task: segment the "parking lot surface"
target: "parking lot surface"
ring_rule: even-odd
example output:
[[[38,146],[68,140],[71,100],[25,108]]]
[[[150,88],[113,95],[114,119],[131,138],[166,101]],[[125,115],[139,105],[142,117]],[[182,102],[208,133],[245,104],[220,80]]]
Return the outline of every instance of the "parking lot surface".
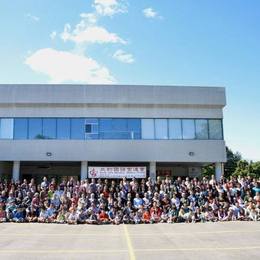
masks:
[[[73,226],[69,225],[26,223],[17,224],[13,223],[6,223],[0,224],[0,259],[96,259],[108,260],[123,259],[128,259],[132,260],[139,259],[208,259],[260,259],[260,222],[228,222],[224,223],[173,224],[135,225],[121,225],[117,226],[113,225],[94,226],[88,225],[77,225]]]

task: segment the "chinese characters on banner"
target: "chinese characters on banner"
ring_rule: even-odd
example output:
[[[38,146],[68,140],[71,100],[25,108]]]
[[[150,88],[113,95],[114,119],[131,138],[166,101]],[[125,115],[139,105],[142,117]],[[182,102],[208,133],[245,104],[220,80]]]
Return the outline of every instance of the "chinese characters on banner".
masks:
[[[88,177],[91,178],[124,178],[122,177],[131,178],[146,178],[146,167],[88,167]]]

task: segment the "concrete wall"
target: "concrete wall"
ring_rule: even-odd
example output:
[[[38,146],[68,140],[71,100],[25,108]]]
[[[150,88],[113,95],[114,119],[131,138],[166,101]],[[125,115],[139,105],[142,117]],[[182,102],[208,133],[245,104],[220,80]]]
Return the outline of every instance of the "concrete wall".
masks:
[[[192,107],[158,107],[151,106],[145,107],[139,106],[130,108],[128,107],[119,106],[109,107],[100,105],[95,107],[68,107],[64,106],[62,107],[51,105],[46,106],[48,107],[40,107],[36,105],[28,107],[19,107],[15,106],[11,107],[4,107],[0,105],[0,117],[110,117],[133,118],[222,118],[223,116],[221,108],[199,107],[200,108]]]
[[[34,104],[71,104],[75,105],[90,104],[136,104],[147,105],[145,104],[162,105],[172,104],[179,105],[205,105],[222,107],[226,105],[225,93],[225,89],[218,87],[191,87],[169,86],[155,86],[101,85],[0,85],[0,103],[8,105],[17,104],[15,105]]]
[[[208,88],[196,87],[156,86],[109,86],[99,85],[95,86],[91,85],[0,85],[0,117],[134,117],[143,118],[147,117],[162,118],[222,118],[222,108],[226,105],[225,89],[213,87]]]
[[[6,161],[12,160],[31,161],[147,161],[170,162],[222,162],[226,161],[225,145],[224,141],[218,140],[130,140],[101,140],[77,141],[71,140],[67,141],[57,140],[0,140],[0,159]],[[53,156],[47,156],[46,152],[51,152]],[[195,156],[190,156],[188,152],[193,152]]]

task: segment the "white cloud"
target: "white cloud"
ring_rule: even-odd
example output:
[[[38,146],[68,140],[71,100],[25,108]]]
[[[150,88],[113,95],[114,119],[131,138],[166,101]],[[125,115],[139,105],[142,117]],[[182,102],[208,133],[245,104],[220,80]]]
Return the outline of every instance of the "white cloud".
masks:
[[[26,17],[31,19],[32,20],[36,22],[39,22],[40,18],[29,13],[28,14],[27,12]]]
[[[69,41],[68,40],[72,41],[76,43],[93,43],[91,44],[97,43],[101,44],[106,43],[117,43],[126,44],[126,41],[119,37],[117,34],[109,32],[103,27],[95,25],[91,25],[87,24],[83,21],[81,21],[72,32],[70,24],[66,24],[64,28],[64,30],[61,34],[61,38],[65,41]]]
[[[97,23],[97,16],[93,13],[82,13],[81,12],[80,17],[84,19],[82,20],[91,24],[93,24]]]
[[[104,16],[112,16],[117,13],[123,13],[127,12],[125,1],[119,0],[94,0],[93,6],[98,14]]]
[[[143,10],[144,17],[145,16],[147,18],[162,18],[162,17],[158,15],[158,13],[152,8],[150,7]]]
[[[134,62],[134,59],[132,54],[128,53],[125,52],[125,51],[118,49],[120,50],[118,50],[114,53],[113,58],[114,58],[121,62],[130,64]]]
[[[38,50],[30,56],[25,59],[25,64],[29,66],[33,71],[45,74],[49,77],[52,83],[74,82],[94,84],[111,84],[115,82],[114,78],[106,67],[99,64],[93,59],[88,57],[75,54],[65,51],[60,51],[49,48]]]
[[[50,38],[53,40],[56,38],[57,34],[56,30],[55,32],[54,30],[52,33],[51,31]]]

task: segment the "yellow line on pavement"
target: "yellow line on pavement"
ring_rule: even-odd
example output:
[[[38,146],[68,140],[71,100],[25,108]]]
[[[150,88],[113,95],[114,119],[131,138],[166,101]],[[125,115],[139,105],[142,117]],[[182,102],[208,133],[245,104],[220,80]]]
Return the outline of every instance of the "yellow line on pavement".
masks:
[[[134,251],[131,240],[128,230],[127,225],[123,225],[124,229],[125,236],[128,248],[129,255],[129,259],[132,260],[136,260],[136,258],[134,252]]]

